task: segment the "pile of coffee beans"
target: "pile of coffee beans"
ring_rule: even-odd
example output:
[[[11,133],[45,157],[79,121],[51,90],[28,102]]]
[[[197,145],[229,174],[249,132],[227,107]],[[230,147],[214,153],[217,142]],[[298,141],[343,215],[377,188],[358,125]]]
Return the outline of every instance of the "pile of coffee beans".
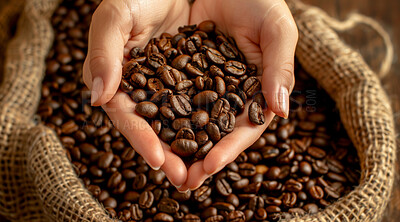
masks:
[[[131,59],[123,66],[120,89],[130,95],[133,101],[138,103],[135,108],[136,112],[147,119],[158,136],[170,145],[173,152],[182,157],[192,157],[192,160],[202,159],[221,138],[233,131],[235,124],[235,116],[241,114],[244,110],[245,104],[248,99],[254,99],[248,111],[250,122],[260,125],[264,124],[264,117],[263,110],[267,106],[261,90],[261,84],[256,76],[257,68],[254,64],[246,65],[243,55],[237,48],[233,38],[227,37],[217,29],[215,23],[211,21],[205,21],[197,25],[184,26],[178,29],[179,33],[173,36],[165,32],[158,38],[153,38],[143,50],[137,47],[132,48],[129,54]]]
[[[92,195],[103,205],[110,216],[125,221],[276,221],[282,218],[290,218],[294,214],[315,213],[349,192],[359,183],[359,164],[356,152],[344,130],[332,101],[300,67],[296,66],[296,85],[291,97],[291,111],[288,119],[275,118],[260,138],[249,148],[217,174],[206,180],[202,186],[196,190],[181,194],[170,183],[161,170],[156,171],[150,168],[141,156],[137,154],[110,121],[100,107],[90,107],[90,92],[83,84],[81,71],[87,44],[87,36],[92,13],[100,2],[80,0],[64,0],[54,14],[52,21],[55,32],[55,41],[47,60],[47,73],[43,83],[41,100],[38,111],[42,123],[55,130],[77,174]],[[207,132],[203,131],[203,136],[209,136]]]

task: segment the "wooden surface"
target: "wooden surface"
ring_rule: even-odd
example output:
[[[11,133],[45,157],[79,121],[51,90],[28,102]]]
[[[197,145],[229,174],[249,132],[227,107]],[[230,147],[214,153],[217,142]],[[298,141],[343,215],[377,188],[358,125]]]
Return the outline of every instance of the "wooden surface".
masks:
[[[395,117],[395,121],[397,132],[400,132],[400,61],[399,52],[400,54],[400,0],[335,0],[303,0],[303,2],[320,7],[325,10],[328,14],[341,20],[346,19],[350,13],[357,12],[371,17],[380,22],[389,33],[393,42],[394,48],[394,58],[391,71],[382,81],[384,87],[391,100]],[[378,70],[384,55],[385,49],[382,40],[376,34],[368,28],[361,26],[348,33],[342,33],[343,39],[350,45],[359,50],[373,70]],[[400,181],[398,175],[397,177],[395,187],[393,191],[393,196],[391,201],[388,205],[383,221],[390,222],[400,221]],[[9,0],[0,0],[0,10],[4,7]],[[396,166],[397,176],[400,172],[400,168],[398,164]],[[400,152],[398,152],[398,160],[400,160]],[[5,221],[2,219],[0,215],[0,221]],[[400,143],[398,139],[398,144]],[[0,57],[1,58],[2,51]]]
[[[355,12],[366,15],[375,19],[389,32],[394,48],[394,58],[391,71],[386,77],[382,79],[382,84],[392,102],[397,135],[399,135],[400,129],[400,61],[399,52],[400,54],[400,1],[398,0],[333,0],[303,0],[303,2],[322,8],[330,15],[341,20],[346,19],[350,13]],[[371,66],[374,71],[378,70],[385,53],[385,48],[382,41],[375,32],[364,26],[361,26],[356,28],[348,33],[342,33],[341,35],[345,42],[359,50],[367,62]],[[382,222],[396,222],[400,221],[400,180],[398,175],[400,175],[400,169],[399,164],[396,164],[396,180],[391,201],[388,205]],[[397,156],[398,162],[400,161],[400,151]],[[399,147],[400,142],[398,138],[397,142]]]

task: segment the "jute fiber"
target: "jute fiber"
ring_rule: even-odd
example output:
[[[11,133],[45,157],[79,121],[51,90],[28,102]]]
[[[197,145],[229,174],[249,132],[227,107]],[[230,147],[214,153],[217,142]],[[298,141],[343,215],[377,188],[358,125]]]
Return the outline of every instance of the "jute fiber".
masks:
[[[112,221],[98,202],[90,195],[74,172],[62,146],[54,132],[35,121],[35,114],[40,98],[41,82],[45,72],[45,58],[53,41],[53,32],[50,22],[52,13],[59,3],[57,0],[31,0],[26,2],[19,21],[16,35],[7,46],[3,77],[3,81],[0,87],[0,213],[12,221]],[[307,7],[295,1],[288,1],[298,26],[300,37],[296,55],[305,70],[310,73],[335,101],[340,112],[341,119],[360,156],[361,172],[360,185],[351,192],[318,214],[299,217],[290,221],[379,221],[390,197],[394,179],[395,147],[395,140],[392,110],[377,76],[365,63],[359,54],[345,45],[330,27],[326,15],[322,11]]]

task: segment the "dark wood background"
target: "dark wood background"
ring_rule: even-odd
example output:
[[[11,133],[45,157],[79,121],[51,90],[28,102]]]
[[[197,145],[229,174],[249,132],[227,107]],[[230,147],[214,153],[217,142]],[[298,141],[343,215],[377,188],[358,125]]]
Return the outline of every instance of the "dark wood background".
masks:
[[[400,131],[400,62],[399,54],[400,52],[400,0],[316,0],[303,0],[303,2],[320,7],[325,10],[328,14],[341,20],[346,19],[350,13],[357,12],[372,17],[382,24],[385,29],[390,34],[394,47],[394,58],[391,71],[386,77],[382,79],[382,84],[388,95],[391,100],[394,113],[394,118],[398,135]],[[376,34],[368,28],[360,26],[350,32],[340,34],[344,41],[358,50],[373,70],[377,71],[384,56],[385,50],[382,40]],[[399,178],[400,168],[399,164],[396,164],[396,180],[391,200],[387,207],[383,220],[385,222],[396,222],[400,220],[400,180]],[[6,32],[13,32],[15,25],[15,15],[11,15],[10,20],[10,27],[6,28]],[[0,12],[4,12],[8,2],[12,2],[14,0],[0,0]],[[0,68],[3,61],[3,52],[6,41],[0,42]],[[0,221],[6,221],[5,219],[0,216]],[[400,154],[398,151],[398,158],[400,161]]]

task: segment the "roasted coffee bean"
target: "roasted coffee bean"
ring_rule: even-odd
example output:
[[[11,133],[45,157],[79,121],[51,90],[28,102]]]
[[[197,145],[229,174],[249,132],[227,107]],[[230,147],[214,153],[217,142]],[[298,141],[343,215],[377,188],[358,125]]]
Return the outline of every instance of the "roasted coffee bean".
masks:
[[[196,138],[196,142],[197,142],[199,146],[201,146],[205,144],[209,141],[209,138],[207,132],[204,130],[200,130],[202,131],[198,131],[195,136]]]
[[[142,88],[146,86],[147,80],[145,76],[139,73],[133,73],[131,76],[130,81],[131,85],[135,88],[137,89],[138,88]]]
[[[177,131],[181,129],[182,128],[188,128],[192,129],[191,122],[192,121],[188,118],[179,118],[175,119],[172,123],[172,128]]]
[[[215,92],[210,90],[206,90],[204,91],[203,91],[194,96],[193,101],[193,105],[197,107],[206,106],[211,103],[214,103],[218,98],[218,94]]]
[[[172,222],[174,221],[174,218],[170,215],[169,214],[160,212],[161,213],[157,213],[153,218],[154,221]]]
[[[156,117],[158,114],[158,108],[154,103],[146,101],[144,101],[139,103],[138,103],[135,108],[135,111],[142,116],[152,119]]]
[[[206,131],[210,139],[214,142],[218,142],[221,138],[221,134],[219,128],[215,123],[209,122],[206,126]]]
[[[226,96],[226,98],[229,102],[231,107],[231,111],[232,109],[234,110],[239,114],[243,112],[244,108],[244,103],[240,97],[237,94],[233,93],[228,93]]]
[[[189,128],[181,128],[177,133],[175,139],[182,139],[195,140],[195,135],[193,131]]]
[[[159,135],[160,139],[164,141],[165,142],[167,142],[171,141],[175,138],[176,134],[172,129],[168,128],[162,128]]]
[[[98,161],[98,166],[103,169],[105,169],[109,167],[110,167],[111,164],[114,156],[112,152],[107,152],[105,153],[101,156],[100,157]]]
[[[209,121],[209,116],[207,112],[203,110],[199,110],[201,111],[193,112],[192,114],[191,121],[196,128],[199,129],[204,127]]]
[[[168,65],[163,65],[157,69],[157,73],[160,77],[160,78],[167,87],[175,87],[176,84],[182,80],[180,72],[176,69],[175,69]]]
[[[216,76],[214,79],[215,85],[215,91],[218,95],[219,97],[223,97],[226,91],[226,88],[224,80],[220,76]]]
[[[251,76],[253,77],[249,77],[243,84],[243,89],[247,96],[251,98],[251,97],[261,90],[261,84],[257,77]]]
[[[103,203],[104,207],[109,208],[115,208],[117,207],[117,203],[116,199],[112,198],[113,197],[109,197],[107,198],[103,201]]]
[[[130,96],[134,102],[139,103],[146,100],[147,96],[147,92],[145,90],[141,89],[137,89],[133,90],[131,94],[130,95]]]
[[[232,193],[232,189],[229,183],[224,179],[221,179],[216,181],[216,189],[221,195],[226,196],[227,196]]]
[[[326,152],[323,150],[319,148],[315,147],[310,147],[307,149],[307,153],[313,157],[319,159],[324,158],[326,156]]]
[[[196,201],[201,202],[205,201],[211,194],[212,190],[211,188],[205,185],[202,186],[194,191],[193,196],[193,197]]]
[[[212,140],[211,142],[210,140],[208,141],[203,145],[199,148],[195,155],[196,158],[201,159],[205,157],[206,156],[213,146]]]
[[[221,114],[226,113],[230,110],[230,105],[228,101],[226,99],[222,98],[216,101],[211,111],[211,118],[217,119]]]
[[[179,209],[179,203],[173,199],[169,198],[162,198],[159,202],[157,206],[158,210],[162,212],[169,213],[167,214],[172,214],[176,213]]]
[[[144,209],[148,209],[149,208],[153,205],[154,197],[153,193],[150,191],[147,190],[140,194],[139,201],[139,206]]]
[[[313,203],[310,203],[305,205],[304,204],[303,208],[307,213],[314,214],[318,212],[318,207],[317,205]]]
[[[229,133],[233,131],[236,122],[235,117],[235,115],[231,112],[227,112],[229,113],[221,113],[218,118],[217,121],[219,127],[221,131]]]
[[[239,172],[241,176],[250,177],[250,176],[254,176],[256,173],[256,168],[253,164],[247,163],[242,163],[240,164],[239,165]]]
[[[320,186],[316,185],[312,187],[308,190],[311,197],[318,200],[323,198],[324,194],[324,192],[322,188]]]
[[[229,60],[231,61],[227,61],[224,65],[224,70],[230,74],[236,76],[240,76],[245,74],[246,72],[246,67],[243,63],[233,60]]]
[[[208,59],[213,63],[218,65],[222,65],[224,64],[226,60],[224,56],[217,50],[212,48],[207,48],[206,53],[205,53]]]
[[[183,70],[186,66],[191,60],[192,59],[191,56],[187,55],[183,54],[185,55],[180,55],[178,56],[172,61],[171,66],[174,68],[178,70]]]
[[[253,123],[258,125],[262,125],[265,123],[265,119],[263,111],[261,106],[256,102],[252,102],[249,108],[248,114],[249,118],[249,120]]]
[[[324,174],[328,173],[329,169],[325,162],[320,160],[317,160],[313,163],[312,164],[313,170],[320,174]]]
[[[145,174],[141,173],[139,174],[135,177],[133,182],[132,187],[134,190],[138,190],[143,189],[147,182],[147,178]]]
[[[164,86],[160,79],[154,78],[150,78],[149,80],[148,78],[147,85],[147,89],[148,89],[150,93],[155,93],[160,90],[165,88],[164,87]]]
[[[199,90],[203,90],[204,88],[205,82],[203,77],[199,76],[197,76],[195,80],[195,84],[194,82],[196,88]]]
[[[199,76],[204,76],[204,73],[200,70],[201,69],[194,66],[190,63],[187,63],[185,67],[185,70],[188,71],[186,72],[192,76],[198,77]]]
[[[161,115],[167,119],[172,121],[175,120],[175,115],[173,111],[169,108],[165,106],[163,106],[159,108],[159,111]]]
[[[171,105],[177,115],[182,116],[187,116],[192,112],[192,108],[188,100],[183,97],[184,96],[179,95],[175,95],[171,97],[170,102]]]
[[[170,96],[174,94],[173,93],[172,90],[168,89],[160,89],[151,96],[150,101],[151,102],[158,104],[162,103],[167,102]]]
[[[127,92],[127,93],[131,92],[134,88],[133,87],[129,82],[124,79],[122,79],[120,84],[120,88],[123,92]]]
[[[196,141],[187,139],[177,139],[171,143],[171,147],[172,151],[180,156],[185,157],[193,155],[198,149],[198,145],[197,145]]]
[[[229,222],[244,222],[246,219],[244,213],[242,211],[238,211],[232,210],[228,215],[226,220]]]
[[[218,209],[216,210],[225,211],[231,212],[235,210],[235,208],[232,204],[224,202],[216,202],[211,205],[216,208]]]

